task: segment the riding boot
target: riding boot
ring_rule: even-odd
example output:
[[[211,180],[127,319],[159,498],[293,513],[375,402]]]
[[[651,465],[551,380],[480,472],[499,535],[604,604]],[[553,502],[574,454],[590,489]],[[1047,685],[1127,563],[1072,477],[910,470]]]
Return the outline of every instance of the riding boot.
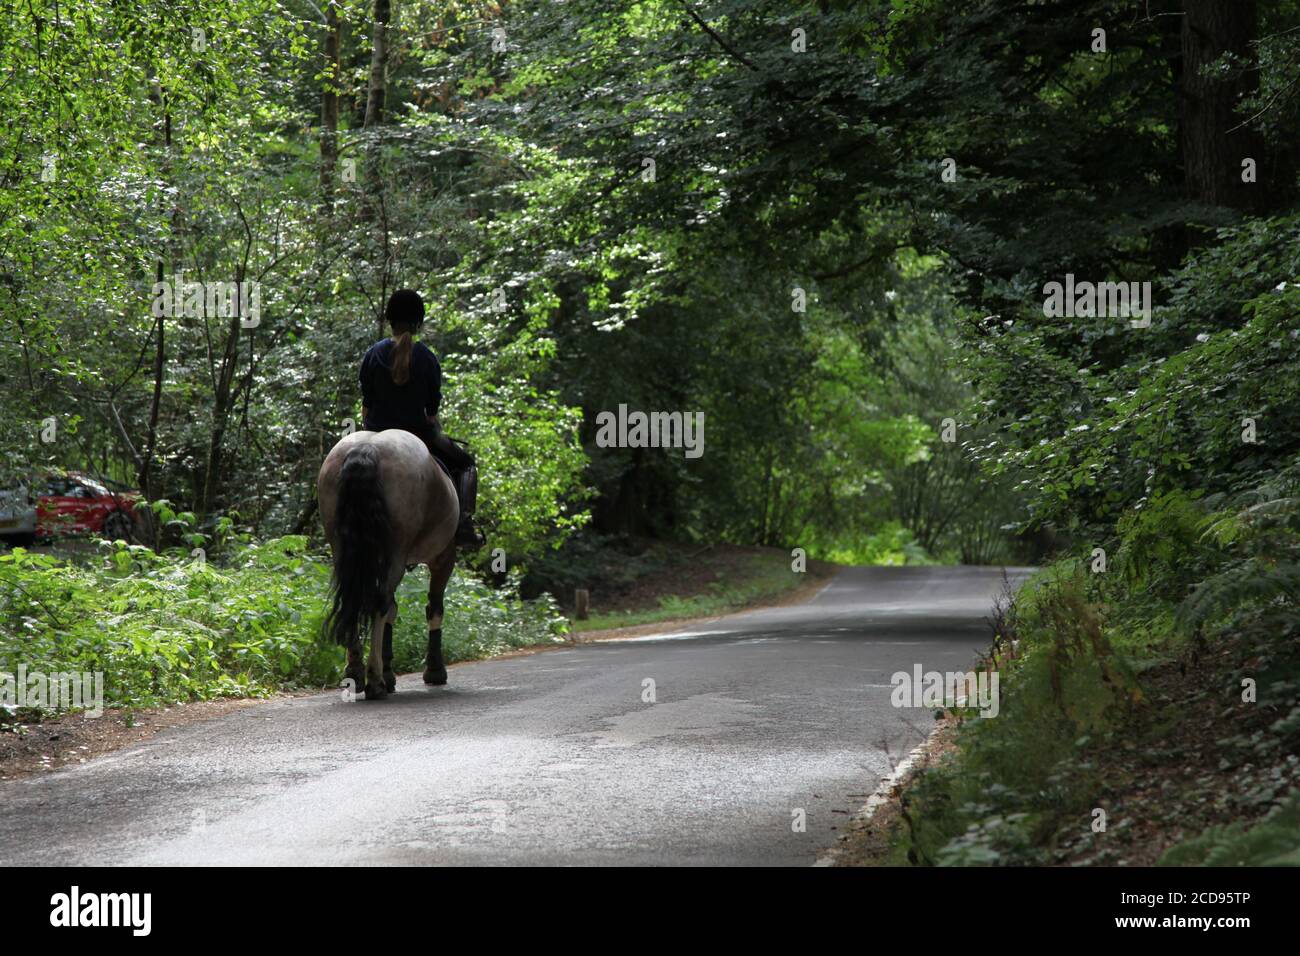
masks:
[[[477,494],[477,465],[471,464],[456,474],[456,484],[460,510],[460,517],[454,542],[460,547],[475,550],[483,546],[486,538],[474,527],[474,516]]]

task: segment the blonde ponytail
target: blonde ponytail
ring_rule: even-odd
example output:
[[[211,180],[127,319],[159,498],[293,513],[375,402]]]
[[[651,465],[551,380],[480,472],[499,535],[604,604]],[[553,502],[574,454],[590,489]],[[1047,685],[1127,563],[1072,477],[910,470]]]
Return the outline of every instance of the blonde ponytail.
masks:
[[[392,338],[394,345],[391,372],[392,381],[397,385],[405,385],[410,379],[410,365],[413,348],[412,332],[404,331]]]

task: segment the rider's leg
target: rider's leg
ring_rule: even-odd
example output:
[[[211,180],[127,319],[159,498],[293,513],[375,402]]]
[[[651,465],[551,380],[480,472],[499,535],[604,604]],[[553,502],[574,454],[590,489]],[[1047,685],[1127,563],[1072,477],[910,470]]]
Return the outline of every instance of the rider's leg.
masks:
[[[474,458],[459,445],[444,434],[431,422],[426,422],[419,426],[408,429],[425,443],[431,454],[445,465],[450,473],[457,494],[460,516],[455,538],[456,545],[477,548],[484,544],[484,539],[475,528],[473,519],[477,495],[477,471]]]
[[[458,444],[439,431],[433,438],[431,444],[436,456],[446,464],[451,472],[457,493],[461,516],[456,535],[456,543],[461,546],[480,547],[485,542],[474,526],[477,495],[477,470],[474,458]]]
[[[472,456],[460,445],[440,431],[436,431],[431,440],[431,444],[434,454],[442,460],[452,472],[458,472],[474,463]]]
[[[471,522],[476,509],[478,478],[478,474],[476,465],[471,457],[468,465],[459,472],[457,484],[462,510]]]

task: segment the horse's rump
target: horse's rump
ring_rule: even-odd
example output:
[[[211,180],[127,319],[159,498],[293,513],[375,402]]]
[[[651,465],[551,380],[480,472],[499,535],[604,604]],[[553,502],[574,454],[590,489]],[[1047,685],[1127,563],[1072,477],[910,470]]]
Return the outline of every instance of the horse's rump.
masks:
[[[459,516],[454,489],[444,470],[437,466],[422,441],[405,431],[393,430],[382,432],[356,432],[337,443],[323,462],[318,479],[318,495],[323,525],[334,554],[331,609],[324,630],[329,639],[346,645],[364,620],[386,612],[393,592],[407,565],[434,560],[450,545]]]

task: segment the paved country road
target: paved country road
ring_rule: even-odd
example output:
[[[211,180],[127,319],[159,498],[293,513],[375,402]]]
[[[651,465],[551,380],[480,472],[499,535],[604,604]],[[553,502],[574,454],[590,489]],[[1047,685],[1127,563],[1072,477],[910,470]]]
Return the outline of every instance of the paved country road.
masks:
[[[1001,584],[1000,568],[845,568],[812,602],[730,616],[690,630],[455,666],[445,688],[425,688],[418,674],[400,678],[398,693],[384,701],[347,703],[336,693],[271,702],[177,729],[77,768],[0,784],[0,865],[295,864],[813,864],[877,784],[933,724],[929,712],[890,706],[890,675],[921,663],[926,670],[966,670],[989,639],[985,617]],[[792,832],[792,811],[806,811],[806,833]],[[642,702],[647,679],[654,681],[655,703]]]

